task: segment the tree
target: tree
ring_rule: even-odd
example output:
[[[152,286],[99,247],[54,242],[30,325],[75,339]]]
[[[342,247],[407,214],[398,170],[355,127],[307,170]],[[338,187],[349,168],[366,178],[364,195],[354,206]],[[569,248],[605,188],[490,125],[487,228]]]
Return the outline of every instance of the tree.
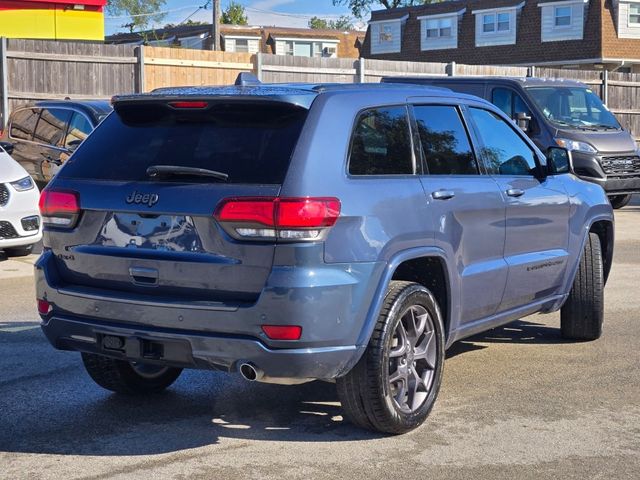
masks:
[[[353,25],[350,16],[342,16],[337,19],[328,21],[324,19],[317,17],[312,17],[309,21],[308,26],[312,29],[324,29],[345,30],[349,30],[353,29]]]
[[[127,15],[131,17],[131,22],[125,25],[132,32],[139,30],[143,30],[147,28],[149,24],[160,22],[167,15],[161,11],[167,0],[109,0],[106,8],[108,13],[115,16],[120,15]]]
[[[248,25],[248,20],[244,6],[234,1],[231,1],[228,6],[227,9],[222,12],[221,23],[225,24],[240,25]]]
[[[333,0],[333,4],[337,6],[348,6],[355,17],[361,18],[372,9],[370,8],[380,5],[385,8],[389,9],[433,3],[437,3],[444,0]]]

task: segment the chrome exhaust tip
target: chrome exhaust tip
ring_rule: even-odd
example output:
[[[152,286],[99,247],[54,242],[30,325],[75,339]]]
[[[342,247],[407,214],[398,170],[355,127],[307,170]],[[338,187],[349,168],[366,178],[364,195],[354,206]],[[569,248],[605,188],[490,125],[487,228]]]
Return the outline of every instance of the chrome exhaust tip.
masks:
[[[242,363],[239,368],[240,373],[245,380],[252,382],[258,381],[262,379],[264,375],[264,372],[252,364],[250,363]]]

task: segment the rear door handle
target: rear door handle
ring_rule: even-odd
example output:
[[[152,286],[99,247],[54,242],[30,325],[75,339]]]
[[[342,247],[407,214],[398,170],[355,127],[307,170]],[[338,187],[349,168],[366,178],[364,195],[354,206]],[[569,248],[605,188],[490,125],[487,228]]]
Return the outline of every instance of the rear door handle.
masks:
[[[521,189],[514,188],[512,189],[508,189],[506,192],[507,195],[511,197],[520,197],[524,195],[525,191]]]
[[[452,191],[443,190],[439,190],[438,191],[434,191],[431,195],[434,200],[447,200],[455,197],[455,193]]]

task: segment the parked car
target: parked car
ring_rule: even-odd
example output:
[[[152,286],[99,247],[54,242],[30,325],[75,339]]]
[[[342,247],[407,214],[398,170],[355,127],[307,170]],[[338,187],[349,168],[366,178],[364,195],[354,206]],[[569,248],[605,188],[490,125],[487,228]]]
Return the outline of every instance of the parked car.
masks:
[[[111,110],[110,102],[89,100],[83,101],[62,100],[60,101],[41,101],[29,106],[18,108],[11,113],[8,126],[1,140],[13,145],[13,158],[21,164],[33,178],[42,185],[47,184],[77,147]]]
[[[115,98],[114,111],[81,146],[45,190],[40,200],[45,224],[44,252],[36,264],[37,301],[44,333],[55,348],[79,351],[89,375],[102,387],[120,393],[152,393],[168,388],[185,368],[212,368],[239,373],[247,380],[289,384],[319,379],[335,381],[345,414],[356,425],[383,432],[402,433],[422,424],[435,403],[442,377],[445,348],[461,339],[534,313],[561,310],[562,335],[569,339],[592,340],[600,337],[603,323],[603,289],[610,269],[613,250],[613,211],[601,187],[569,175],[570,152],[557,146],[550,149],[548,159],[498,108],[483,100],[441,89],[396,85],[250,85],[219,88],[162,89],[153,93]]]
[[[0,141],[0,248],[7,256],[24,256],[30,254],[34,244],[38,243],[42,237],[41,221],[38,207],[39,191],[33,180],[21,166],[11,158],[12,145]]]
[[[459,77],[435,78],[387,77],[381,81],[389,83],[409,83],[445,87],[455,91],[475,95],[492,102],[517,123],[543,151],[552,146],[562,146],[572,151],[573,172],[583,179],[600,185],[605,189],[614,208],[621,208],[629,203],[633,193],[640,193],[640,156],[637,145],[632,135],[620,125],[615,117],[588,86],[576,81],[536,78],[474,77],[469,78]]]

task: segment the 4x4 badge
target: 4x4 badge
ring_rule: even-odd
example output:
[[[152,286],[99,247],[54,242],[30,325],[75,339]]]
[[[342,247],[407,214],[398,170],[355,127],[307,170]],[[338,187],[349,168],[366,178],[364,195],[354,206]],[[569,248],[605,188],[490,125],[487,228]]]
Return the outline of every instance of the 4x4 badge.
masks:
[[[159,196],[156,194],[144,194],[133,191],[125,200],[127,204],[145,204],[149,207],[153,207],[159,200]]]

